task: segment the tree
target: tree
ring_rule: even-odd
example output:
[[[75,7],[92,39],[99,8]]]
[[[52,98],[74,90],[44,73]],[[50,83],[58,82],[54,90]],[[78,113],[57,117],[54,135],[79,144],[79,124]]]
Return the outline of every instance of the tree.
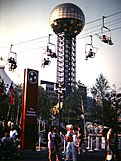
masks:
[[[15,111],[14,109],[15,120],[13,120],[17,122],[15,123],[19,125],[21,122],[21,115],[22,101],[22,84],[17,84],[19,85],[16,85],[14,89],[15,99],[15,106],[14,104]]]
[[[0,116],[1,118],[5,118],[7,114],[9,101],[8,100],[8,96],[6,90],[7,92],[6,86],[4,82],[4,81],[0,75],[0,81],[1,79],[0,84]]]
[[[51,113],[50,110],[56,103],[55,96],[53,100],[52,98],[54,97],[52,95],[45,91],[44,92],[44,88],[40,86],[38,89],[38,100],[37,115],[39,116],[43,119],[47,119],[50,118]]]
[[[65,119],[64,120],[68,123],[72,123],[74,119],[75,120],[79,118],[79,116],[78,115],[80,110],[79,109],[78,103],[79,101],[79,94],[78,96],[77,92],[73,92],[75,93],[71,93],[65,98],[64,103],[64,107],[63,108]]]
[[[121,95],[119,92],[117,95],[117,92],[111,89],[109,85],[108,80],[102,75],[104,74],[100,74],[96,81],[95,85],[92,86],[91,90],[92,96],[93,94],[94,104],[93,117],[94,121],[100,122],[102,124],[106,126],[113,127],[113,126],[117,127],[118,125],[117,121],[118,117],[119,114],[120,116],[121,106]]]
[[[10,88],[8,84],[7,86],[4,82],[4,78],[3,80],[1,76],[0,77],[0,118],[5,119],[11,119],[8,115],[8,114],[10,111]],[[21,84],[19,85],[15,85],[14,89],[14,93],[15,101],[13,109],[14,109],[14,116],[13,121],[14,121],[18,124],[20,123],[21,111],[22,94],[22,86]]]
[[[104,74],[100,74],[98,78],[96,78],[95,86],[94,84],[91,89],[91,93],[94,99],[94,111],[93,111],[94,113],[93,118],[95,118],[95,121],[102,122],[103,124],[104,125],[107,119],[107,113],[109,106],[110,103],[107,98],[109,91],[110,87],[108,81],[103,75]]]
[[[74,92],[71,93],[67,95],[64,101],[64,105],[63,110],[65,115],[64,122],[66,119],[67,123],[80,124],[78,123],[82,122],[82,117],[81,117],[84,112],[82,108],[82,104],[81,101],[83,100],[84,109],[86,107],[86,103],[87,89],[84,85],[85,84],[83,84],[79,81],[74,88]]]

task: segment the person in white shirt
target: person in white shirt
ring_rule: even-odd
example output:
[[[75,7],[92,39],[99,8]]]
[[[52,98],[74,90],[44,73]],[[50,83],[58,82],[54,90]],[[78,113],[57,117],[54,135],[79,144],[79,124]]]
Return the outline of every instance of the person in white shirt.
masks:
[[[11,139],[16,140],[18,136],[18,133],[14,126],[14,124],[11,124],[10,137]]]
[[[52,153],[55,149],[56,153],[56,161],[59,161],[58,150],[58,146],[56,144],[55,140],[57,132],[57,128],[54,126],[53,125],[50,129],[49,133],[48,134],[48,148],[49,156],[48,157],[49,161],[52,161]]]

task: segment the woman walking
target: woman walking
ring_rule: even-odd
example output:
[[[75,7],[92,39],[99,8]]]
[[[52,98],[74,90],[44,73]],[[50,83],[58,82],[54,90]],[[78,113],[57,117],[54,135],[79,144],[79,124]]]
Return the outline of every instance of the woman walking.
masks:
[[[48,155],[49,161],[53,161],[52,158],[54,156],[52,156],[54,149],[56,153],[56,161],[59,161],[58,156],[58,148],[56,142],[56,140],[57,130],[55,126],[53,126],[50,128],[50,132],[48,134],[48,147],[49,157]]]

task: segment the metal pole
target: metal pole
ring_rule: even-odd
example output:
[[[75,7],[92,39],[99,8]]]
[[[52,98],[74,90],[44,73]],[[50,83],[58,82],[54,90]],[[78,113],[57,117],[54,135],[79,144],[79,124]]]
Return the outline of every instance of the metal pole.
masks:
[[[81,97],[81,106],[83,113],[84,118],[83,116],[84,129],[85,139],[86,137],[86,126],[85,117],[85,113],[83,105],[83,101]]]
[[[58,133],[60,136],[60,90],[58,93],[58,107],[59,105],[58,109],[59,107],[58,120]]]

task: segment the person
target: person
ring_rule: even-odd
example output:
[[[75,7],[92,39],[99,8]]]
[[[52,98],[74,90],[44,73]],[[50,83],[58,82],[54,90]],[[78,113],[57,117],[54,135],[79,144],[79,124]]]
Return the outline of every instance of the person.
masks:
[[[108,43],[108,37],[105,35],[102,36],[102,40],[104,43]]]
[[[114,161],[111,159],[113,159],[112,155],[113,155],[111,150],[108,150],[106,154],[105,161]]]
[[[7,131],[3,137],[2,137],[1,141],[5,146],[6,144],[10,139],[9,131],[8,133]]]
[[[118,135],[115,129],[111,128],[110,127],[107,133],[107,145],[108,143],[107,147],[107,151],[111,151],[112,153],[112,159],[115,161],[120,161],[118,147],[117,148]]]
[[[107,138],[107,134],[109,129],[108,127],[103,127],[102,131],[101,132],[102,137],[101,138],[101,147],[102,149],[106,149],[107,145],[106,138]]]
[[[46,59],[45,57],[43,61],[45,62],[42,63],[42,67],[46,67],[45,66],[50,64],[50,62],[49,58]]]
[[[10,132],[10,128],[8,127],[7,122],[8,121],[4,120],[3,119],[2,123],[1,127],[2,125],[1,130],[1,138],[6,135],[4,134],[8,132],[9,133]]]
[[[55,138],[54,141],[55,145],[56,159],[56,161],[59,161],[59,144],[61,143],[61,139],[59,135],[56,127],[54,129]]]
[[[73,142],[75,149],[76,155],[78,151],[78,130],[76,126],[73,130]]]
[[[2,138],[1,137],[1,141],[2,149],[5,150],[11,149],[12,145],[12,140],[10,138],[9,132],[6,132]]]
[[[69,124],[71,125],[67,125],[66,127],[67,131],[66,138],[67,143],[66,152],[66,159],[64,160],[68,161],[70,158],[72,153],[73,161],[77,161],[76,155],[75,144],[73,136],[74,134],[73,125]]]
[[[83,140],[83,133],[81,129],[81,126],[76,127],[78,128],[77,134],[78,144],[78,153],[80,156],[81,152],[81,147]]]
[[[15,130],[15,126],[13,122],[11,124],[10,137],[11,139],[16,140],[18,136],[18,133],[16,129]]]
[[[52,161],[52,153],[55,149],[56,153],[56,161],[59,161],[58,154],[58,149],[56,148],[58,148],[56,143],[55,140],[57,132],[57,130],[55,126],[51,126],[50,131],[48,133],[48,148],[49,156],[48,157],[49,161]]]

